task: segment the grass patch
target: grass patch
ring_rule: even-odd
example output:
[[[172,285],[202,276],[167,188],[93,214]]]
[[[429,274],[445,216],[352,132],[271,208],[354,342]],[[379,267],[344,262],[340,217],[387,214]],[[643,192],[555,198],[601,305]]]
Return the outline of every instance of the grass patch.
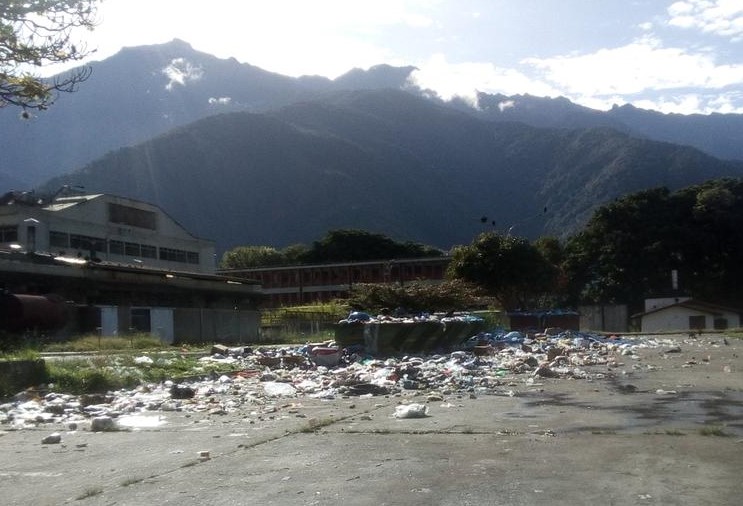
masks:
[[[21,361],[25,360],[34,361],[40,359],[40,353],[36,349],[30,348],[22,348],[18,349],[10,350],[0,353],[0,360],[17,361]]]
[[[136,333],[122,337],[115,337],[92,335],[85,335],[68,341],[48,343],[42,346],[42,351],[49,352],[80,352],[103,351],[146,350],[150,350],[163,349],[169,346],[164,344],[156,337],[146,333]]]
[[[300,430],[301,433],[307,433],[314,432],[322,428],[333,424],[336,420],[332,417],[327,417],[318,419],[316,418],[309,419],[306,426],[302,427]]]
[[[683,432],[679,430],[675,429],[668,429],[664,431],[665,435],[676,436],[684,436],[687,435]]]
[[[103,489],[99,487],[91,487],[87,489],[84,492],[76,498],[76,500],[82,500],[99,495],[103,493]]]
[[[718,426],[711,426],[707,427],[704,427],[699,430],[700,435],[705,436],[725,437],[730,436],[723,429],[722,427]]]
[[[177,380],[188,377],[234,372],[234,366],[226,364],[200,362],[196,357],[184,356],[174,353],[159,353],[144,355],[152,360],[139,363],[137,354],[105,354],[82,358],[51,360],[46,361],[46,365],[48,380],[56,389],[73,394],[92,393],[103,393],[124,388],[132,388],[143,383],[157,383],[167,380]]]

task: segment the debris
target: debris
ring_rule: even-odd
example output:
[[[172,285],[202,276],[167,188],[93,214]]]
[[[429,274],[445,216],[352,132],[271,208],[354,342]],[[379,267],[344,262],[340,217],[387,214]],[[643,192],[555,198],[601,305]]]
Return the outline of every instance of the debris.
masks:
[[[196,391],[191,387],[186,385],[173,385],[170,389],[170,396],[174,399],[188,399],[192,398],[196,395]]]
[[[273,381],[268,381],[263,383],[263,387],[265,394],[271,397],[278,397],[295,396],[297,392],[296,388],[292,385],[288,383],[277,382]]]
[[[91,432],[109,432],[118,430],[118,426],[114,420],[114,419],[109,416],[101,416],[91,419]]]
[[[412,404],[398,405],[395,410],[394,417],[397,418],[423,418],[428,416],[428,407],[423,404],[414,403]]]
[[[329,367],[333,367],[338,365],[342,356],[342,350],[338,347],[318,347],[310,348],[309,354],[312,361],[315,365]]]
[[[625,367],[620,357],[640,358],[642,349],[669,349],[677,344],[671,339],[607,336],[551,329],[535,335],[497,330],[463,338],[457,347],[446,352],[374,356],[366,353],[363,347],[343,347],[332,341],[298,346],[238,348],[217,348],[221,352],[203,359],[226,361],[238,372],[143,385],[133,389],[99,394],[74,395],[55,392],[25,391],[0,406],[0,426],[7,430],[22,430],[52,423],[71,431],[88,424],[93,432],[154,427],[164,423],[164,414],[170,412],[197,412],[214,415],[226,415],[247,408],[257,420],[262,416],[281,416],[285,408],[275,405],[277,398],[298,398],[332,399],[340,397],[415,396],[428,402],[446,403],[451,395],[474,398],[486,395],[520,395],[512,386],[521,383],[530,387],[549,379],[593,380],[604,377],[608,369],[620,368],[651,370],[649,366],[634,364]],[[427,416],[425,406],[417,411],[413,404],[403,404],[395,417]],[[636,393],[636,387],[624,383],[616,387],[622,394]],[[723,364],[719,368],[728,374],[733,371],[732,366]],[[658,390],[657,395],[671,395],[676,392]]]
[[[43,444],[57,444],[61,443],[62,437],[61,439],[61,434],[57,432],[55,432],[43,438],[41,442]]]

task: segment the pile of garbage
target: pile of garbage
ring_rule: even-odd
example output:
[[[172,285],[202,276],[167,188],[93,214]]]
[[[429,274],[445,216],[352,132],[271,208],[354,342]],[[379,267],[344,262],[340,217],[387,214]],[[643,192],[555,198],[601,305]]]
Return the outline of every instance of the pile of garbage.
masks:
[[[280,399],[309,397],[319,399],[332,399],[356,396],[429,395],[446,395],[468,393],[472,395],[507,394],[517,385],[532,385],[547,378],[567,378],[590,380],[606,373],[607,367],[619,367],[624,357],[634,358],[639,348],[657,347],[668,343],[646,338],[629,339],[553,329],[529,336],[518,332],[481,332],[461,343],[460,349],[444,354],[377,357],[366,354],[362,348],[342,348],[331,342],[294,346],[257,348],[214,346],[211,354],[200,359],[204,362],[219,362],[234,365],[234,373],[179,382],[167,381],[104,394],[72,395],[54,391],[53,384],[45,390],[23,391],[10,401],[0,405],[0,428],[19,429],[46,423],[63,423],[71,426],[84,421],[105,431],[107,427],[120,427],[127,416],[177,411],[225,414],[240,410],[271,409]]]

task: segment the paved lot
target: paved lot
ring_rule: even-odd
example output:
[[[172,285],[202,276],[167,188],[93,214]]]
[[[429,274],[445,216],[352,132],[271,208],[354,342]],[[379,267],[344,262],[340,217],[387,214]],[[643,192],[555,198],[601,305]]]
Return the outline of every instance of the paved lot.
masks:
[[[21,505],[94,504],[129,505],[155,504],[204,505],[278,504],[301,505],[495,504],[738,505],[743,493],[743,342],[718,335],[705,335],[695,339],[677,335],[678,348],[647,348],[634,357],[618,355],[616,366],[593,366],[591,380],[543,378],[526,374],[509,376],[489,395],[463,392],[444,396],[416,390],[399,396],[354,397],[326,400],[299,397],[278,399],[270,409],[223,414],[160,412],[138,417],[140,427],[127,431],[93,433],[84,425],[74,431],[48,423],[26,430],[0,430],[0,492],[3,504]],[[427,404],[427,418],[393,418],[396,405],[415,402]],[[62,444],[41,444],[41,439],[55,431],[62,433]]]

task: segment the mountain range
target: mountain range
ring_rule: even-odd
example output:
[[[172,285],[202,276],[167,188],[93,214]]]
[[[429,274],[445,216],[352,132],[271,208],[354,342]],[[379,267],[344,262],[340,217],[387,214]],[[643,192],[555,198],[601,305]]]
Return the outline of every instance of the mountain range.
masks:
[[[739,115],[667,115],[626,106],[598,112],[563,99],[479,94],[475,106],[459,99],[445,102],[410,81],[415,68],[382,65],[366,70],[355,69],[334,80],[313,76],[291,78],[195,51],[187,43],[177,40],[167,44],[126,49],[106,60],[92,64],[94,74],[76,93],[61,97],[54,106],[26,122],[1,110],[0,183],[7,189],[36,186],[39,191],[52,191],[64,185],[81,185],[90,193],[104,192],[128,196],[157,204],[196,235],[216,240],[219,251],[245,244],[281,246],[320,239],[331,228],[359,228],[442,248],[469,242],[477,232],[491,228],[532,238],[544,234],[564,236],[582,226],[596,207],[632,191],[663,185],[675,189],[719,177],[740,177],[743,173],[743,117]]]

